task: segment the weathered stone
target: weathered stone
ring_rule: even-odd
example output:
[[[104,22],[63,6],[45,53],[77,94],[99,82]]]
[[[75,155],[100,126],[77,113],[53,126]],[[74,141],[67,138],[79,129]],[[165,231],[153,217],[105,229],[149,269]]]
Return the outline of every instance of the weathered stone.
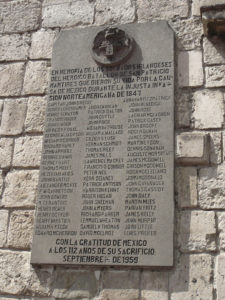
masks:
[[[174,19],[169,21],[170,26],[172,27],[175,33],[178,48],[181,50],[187,50],[200,49],[201,47],[201,39],[203,31],[203,27],[200,18],[182,19],[178,18],[180,19]]]
[[[3,186],[4,182],[3,178],[2,171],[0,171],[0,194],[2,194]],[[0,202],[0,207],[1,205],[1,200]]]
[[[44,268],[35,270],[31,267],[30,262],[30,253],[22,251],[18,252],[12,251],[7,251],[0,250],[0,293],[5,293],[13,295],[21,295],[32,294],[38,296],[45,296],[49,295],[50,278],[52,271],[50,268]]]
[[[9,230],[8,237],[8,246],[11,247],[21,249],[30,249],[32,238],[33,224],[34,212],[32,211],[27,211],[21,210],[23,211],[13,211],[10,216]]]
[[[178,128],[189,127],[190,125],[190,118],[191,106],[190,95],[181,91],[183,92],[179,95],[178,96],[176,100],[176,124]]]
[[[88,271],[84,271],[64,270],[58,269],[57,271],[56,269],[56,274],[55,279],[53,283],[53,294],[52,292],[53,297],[65,299],[81,299],[85,298],[89,299],[94,296],[97,292],[97,282],[95,277],[94,272]]]
[[[220,164],[222,161],[222,133],[220,132],[209,132],[210,138],[210,162],[213,164]]]
[[[0,30],[6,33],[15,32],[19,32],[28,31],[36,29],[39,25],[39,19],[41,11],[40,8],[41,4],[39,0],[18,0],[15,1],[0,2],[1,20],[2,24],[4,25]]]
[[[184,51],[179,53],[178,60],[178,78],[179,86],[184,87],[190,87],[201,86],[203,83],[203,76],[202,59],[202,55],[201,51]]]
[[[180,167],[176,169],[176,186],[177,200],[179,207],[183,208],[192,207],[196,207],[197,205],[197,169],[193,167]]]
[[[216,238],[215,217],[215,213],[206,211],[182,211],[180,214],[178,224],[179,222],[178,229],[178,239],[180,248],[182,252],[195,251],[201,252],[204,251],[216,251]]]
[[[220,91],[202,90],[204,91],[198,91],[194,93],[193,97],[194,101],[193,106],[194,107],[193,116],[194,127],[197,129],[221,128],[223,124],[224,119],[223,115],[224,105],[223,100],[224,102],[224,97],[222,92]]]
[[[216,263],[216,280],[217,298],[218,300],[222,299],[220,300],[224,299],[225,291],[224,279],[225,277],[225,255],[223,254],[221,254],[217,256]]]
[[[138,18],[139,20],[160,19],[170,19],[174,17],[174,16],[187,17],[189,9],[187,0],[176,0],[170,1],[164,0],[159,2],[158,0],[149,1],[147,0],[137,0],[137,12]]]
[[[178,260],[176,267],[171,273],[169,283],[171,290],[171,300],[185,300],[196,299],[212,300],[212,293],[213,289],[211,277],[212,275],[212,256],[204,254],[200,255],[190,255],[183,254]]]
[[[201,208],[208,209],[224,209],[225,207],[225,164],[220,165],[216,166],[218,167],[202,168],[200,171],[199,190],[199,204]]]
[[[221,87],[225,86],[225,65],[219,65],[217,66],[213,66],[207,67],[205,68],[206,80],[206,87]]]
[[[27,100],[25,99],[13,100],[15,99],[8,99],[10,100],[5,100],[4,102],[0,132],[1,135],[16,135],[22,133],[25,117],[27,105]]]
[[[96,0],[96,6],[95,23],[99,25],[105,24],[116,23],[133,22],[135,19],[135,7],[134,3],[130,0],[125,0],[121,2],[120,0]]]
[[[168,283],[168,273],[166,272],[161,272],[143,271],[142,275],[141,276],[142,280],[141,281],[141,292],[142,300],[158,299],[163,300],[168,300],[168,288],[169,290]]]
[[[40,136],[28,136],[24,137],[16,138],[15,142],[15,146],[13,158],[13,166],[22,167],[36,167],[40,166],[41,153],[42,145],[42,137]]]
[[[0,213],[0,247],[4,247],[6,242],[7,233],[8,219],[8,211],[6,210],[2,210],[1,208]]]
[[[16,96],[20,94],[21,92],[23,82],[24,72],[24,63],[13,63],[15,64],[10,64],[0,65],[0,92],[1,96]]]
[[[46,92],[47,91],[48,79],[49,70],[48,65],[46,61],[29,61],[27,65],[25,74],[23,90],[23,94],[42,94]]]
[[[0,138],[0,167],[3,168],[8,168],[10,166],[12,157],[13,143],[13,139],[11,138]]]
[[[185,132],[178,135],[177,136],[177,144],[176,155],[177,161],[186,164],[190,164],[194,165],[199,164],[207,164],[209,161],[209,138],[207,134],[201,133],[191,132],[193,133]]]
[[[25,123],[25,131],[28,132],[43,132],[45,115],[46,105],[46,98],[40,97],[30,97],[28,101],[28,108]]]
[[[218,212],[217,214],[218,218],[218,222],[219,238],[219,243],[220,249],[225,250],[225,212]]]
[[[29,55],[31,59],[45,59],[49,58],[50,59],[52,55],[52,51],[53,43],[55,39],[57,32],[58,31],[40,29],[41,30],[32,34],[32,41],[31,45],[30,54]]]
[[[138,290],[130,289],[106,289],[108,290],[103,290],[101,291],[99,296],[92,299],[95,300],[116,300],[120,299],[127,300],[139,300],[139,292]],[[85,298],[84,300],[86,300]],[[144,300],[143,298],[142,300]],[[162,300],[164,300],[163,298]]]
[[[92,2],[87,0],[79,0],[75,1],[65,0],[63,2],[60,0],[44,0],[42,12],[43,18],[42,27],[64,27],[76,25],[85,25],[93,23],[94,13],[94,6]]]
[[[36,196],[38,180],[38,173],[40,173],[36,170],[31,170],[25,171],[22,170],[18,171],[13,171],[8,173],[5,180],[5,188],[2,201],[2,205],[6,207],[34,207],[35,199],[36,201]]]
[[[192,3],[192,14],[195,16],[200,16],[200,8],[203,6],[213,6],[217,4],[224,4],[224,0],[193,0]]]
[[[139,278],[140,274],[138,270],[120,271],[114,271],[106,270],[103,275],[103,288],[106,289],[138,289],[139,287]]]
[[[224,62],[225,44],[224,40],[218,37],[219,36],[214,36],[210,39],[209,39],[205,37],[203,40],[203,46],[204,52],[203,50],[204,56],[204,62],[206,65],[215,64],[223,64]]]
[[[1,35],[0,38],[0,42],[1,46],[0,51],[0,61],[6,61],[23,60],[27,59],[30,41],[30,35],[28,34],[22,34],[24,35],[17,34],[14,34],[10,35]]]

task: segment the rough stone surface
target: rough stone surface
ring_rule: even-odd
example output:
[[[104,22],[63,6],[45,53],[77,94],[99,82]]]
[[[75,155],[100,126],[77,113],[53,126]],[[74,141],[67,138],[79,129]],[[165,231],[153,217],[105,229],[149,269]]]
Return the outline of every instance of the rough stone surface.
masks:
[[[219,66],[214,66],[206,67],[205,69],[206,83],[206,87],[224,87],[225,85],[225,65],[217,65]]]
[[[56,274],[55,279],[53,285],[53,294],[52,292],[53,297],[65,299],[89,299],[94,296],[97,292],[97,282],[95,277],[94,272],[88,271],[60,270],[60,269],[55,272],[57,273]]]
[[[46,97],[30,97],[28,101],[28,106],[26,118],[25,123],[25,131],[28,132],[43,132],[44,127],[44,123],[46,106]]]
[[[8,219],[8,211],[6,210],[0,210],[0,247],[4,247],[6,242],[7,233]]]
[[[147,0],[137,0],[137,12],[138,18],[139,20],[162,19],[169,19],[175,17],[173,16],[187,17],[189,9],[188,6],[188,1],[186,0],[174,0],[170,1],[164,0],[159,2],[158,0],[149,1]]]
[[[197,18],[185,19],[181,19],[177,18],[179,19],[174,19],[169,21],[170,26],[171,26],[174,31],[177,44],[178,48],[181,50],[187,50],[200,49],[201,47],[201,37],[203,32],[203,28],[201,20]]]
[[[192,207],[196,207],[197,205],[197,169],[193,167],[180,167],[176,169],[176,182],[175,180],[176,186],[177,200],[179,207],[184,208]]]
[[[221,249],[225,250],[225,212],[219,212],[217,213],[218,221],[219,237],[219,243],[220,249]]]
[[[42,94],[46,92],[47,90],[49,69],[46,61],[29,61],[27,65],[25,74],[23,90],[23,94]]]
[[[202,58],[202,53],[199,51],[183,51],[179,53],[178,58],[178,82],[180,87],[190,87],[201,86],[203,83],[203,79]]]
[[[202,90],[204,91],[199,91],[195,92],[193,96],[194,102],[193,104],[194,108],[193,117],[194,127],[197,129],[221,128],[223,124],[224,118],[223,114],[224,106],[224,96],[222,92],[220,91]]]
[[[171,290],[171,300],[188,300],[192,299],[201,300],[212,300],[212,293],[213,289],[212,282],[212,259],[210,255],[203,254],[201,255],[190,255],[182,254],[177,263],[176,268],[172,271],[170,276],[169,283]]]
[[[138,289],[138,283],[140,274],[139,271],[135,270],[131,271],[112,271],[108,270],[104,272],[103,277],[103,288],[106,289],[119,289]]]
[[[222,161],[222,133],[220,132],[209,132],[210,138],[210,162],[213,164],[220,164]]]
[[[0,61],[6,61],[23,60],[27,59],[30,41],[30,35],[28,34],[21,35],[17,34],[13,34],[11,35],[4,35],[0,36],[0,46],[1,44],[0,53]]]
[[[8,246],[10,247],[22,249],[30,249],[32,238],[33,225],[34,213],[33,211],[27,211],[21,210],[23,211],[13,211],[10,216],[9,228],[8,239]]]
[[[15,64],[10,64],[0,65],[0,92],[1,96],[16,96],[20,94],[21,92],[23,82],[24,70],[24,63],[13,63]]]
[[[58,31],[49,30],[45,30],[43,29],[39,31],[32,34],[32,41],[31,45],[30,54],[29,55],[31,59],[50,59],[52,55],[52,51],[53,43],[55,39],[57,32]]]
[[[218,300],[221,299],[221,300],[224,299],[225,291],[224,279],[225,277],[225,255],[223,254],[219,255],[218,254],[216,261],[216,280],[217,298]]]
[[[224,209],[225,207],[225,164],[221,164],[216,167],[204,168],[201,169],[199,174],[200,178],[199,183],[199,204],[201,208],[208,209]]]
[[[96,0],[96,9],[95,22],[98,26],[99,25],[114,23],[133,22],[135,18],[135,7],[131,0],[126,0],[122,1],[118,0]]]
[[[179,244],[181,251],[185,252],[192,251],[196,251],[200,252],[205,251],[216,251],[216,238],[215,217],[215,213],[206,211],[184,211],[180,213],[179,219],[178,232],[178,236]]]
[[[142,300],[158,299],[163,300],[168,300],[168,273],[166,272],[161,272],[143,271],[141,281],[141,292]]]
[[[3,109],[1,125],[0,130],[0,134],[5,135],[16,135],[22,133],[25,117],[27,105],[27,100],[25,99],[13,100],[15,99],[9,99],[4,101],[4,105]]]
[[[200,16],[200,8],[203,6],[212,6],[218,4],[224,4],[224,0],[193,0],[192,3],[192,14],[195,16]]]
[[[38,173],[40,173],[36,170],[29,170],[27,171],[21,170],[17,171],[13,171],[8,173],[5,180],[5,188],[2,201],[2,205],[6,207],[34,207],[35,199],[36,201],[36,196],[38,180]]]
[[[216,36],[215,36],[210,39],[206,38],[206,36],[203,40],[203,43],[204,63],[208,65],[213,64],[224,64],[225,47],[225,43],[224,40]]]
[[[42,145],[42,137],[40,136],[28,136],[24,137],[16,138],[15,142],[15,146],[13,158],[13,166],[22,167],[36,167],[40,166],[41,153]]]
[[[93,298],[93,300],[116,300],[120,299],[127,300],[139,300],[139,292],[138,290],[128,289],[108,289],[100,292],[100,295],[97,297]]]
[[[20,32],[33,30],[37,28],[38,26],[40,14],[41,13],[40,6],[41,4],[39,0],[19,0],[15,1],[0,2],[1,20],[3,26],[0,27],[0,31],[7,33],[14,32]]]
[[[3,168],[8,168],[10,166],[12,157],[13,143],[13,139],[11,138],[0,138],[0,167]]]
[[[176,100],[176,126],[179,128],[189,127],[190,125],[190,121],[191,117],[190,114],[191,110],[191,106],[190,95],[182,92],[183,93],[179,94]]]
[[[92,1],[84,0],[79,0],[75,1],[65,0],[64,1],[58,0],[44,0],[43,5],[42,12],[42,16],[43,20],[42,25],[44,27],[64,27],[76,25],[85,25],[93,23],[94,13],[94,6]]]
[[[177,142],[176,155],[177,161],[186,164],[207,164],[209,161],[209,153],[208,149],[209,143],[209,138],[207,134],[201,133],[191,132],[193,133],[185,132],[178,135],[177,136]]]

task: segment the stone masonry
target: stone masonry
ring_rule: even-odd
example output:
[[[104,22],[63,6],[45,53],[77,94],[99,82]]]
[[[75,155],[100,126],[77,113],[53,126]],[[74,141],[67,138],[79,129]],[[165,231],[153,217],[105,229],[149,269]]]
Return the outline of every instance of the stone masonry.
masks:
[[[89,300],[225,300],[225,141],[224,118],[225,67],[225,42],[217,37],[209,39],[203,35],[200,13],[201,6],[225,3],[218,0],[64,0],[0,0],[0,202],[0,300],[58,300],[62,299]],[[174,31],[176,40],[175,60],[176,64],[175,109],[176,151],[174,267],[167,269],[150,268],[146,269],[82,267],[70,268],[47,266],[36,267],[30,265],[30,254],[41,150],[49,71],[51,66],[51,57],[52,45],[61,29],[88,26],[154,21],[166,19]]]

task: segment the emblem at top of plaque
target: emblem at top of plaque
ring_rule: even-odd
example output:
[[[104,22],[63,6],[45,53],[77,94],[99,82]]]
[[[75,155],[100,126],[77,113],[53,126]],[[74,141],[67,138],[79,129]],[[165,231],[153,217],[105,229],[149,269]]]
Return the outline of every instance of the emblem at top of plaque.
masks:
[[[95,61],[101,65],[110,66],[114,66],[123,63],[130,55],[133,49],[133,39],[124,31],[118,28],[114,27],[108,27],[103,30],[97,33],[93,41],[92,50],[92,55]]]

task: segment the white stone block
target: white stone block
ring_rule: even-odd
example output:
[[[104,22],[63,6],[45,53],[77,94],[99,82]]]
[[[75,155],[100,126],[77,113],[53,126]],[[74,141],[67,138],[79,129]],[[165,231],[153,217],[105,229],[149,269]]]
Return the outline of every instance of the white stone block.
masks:
[[[25,123],[25,131],[28,132],[43,132],[44,126],[45,115],[47,100],[46,102],[46,97],[30,97],[28,101],[28,106],[26,118]]]
[[[225,250],[225,212],[218,212],[217,214],[218,218],[218,222],[219,236],[219,243],[220,249]]]
[[[216,263],[216,281],[217,299],[219,300],[223,300],[225,295],[225,286],[224,282],[225,274],[225,255],[223,254],[221,254],[217,256]]]
[[[225,65],[217,65],[219,66],[214,66],[206,67],[205,70],[206,78],[206,82],[205,86],[208,87],[224,87],[225,85]]]
[[[28,55],[28,51],[30,46],[30,35],[28,34],[22,34],[24,35],[16,34],[13,34],[9,35],[1,35],[0,38],[0,46],[1,44],[0,51],[0,61],[6,61],[23,60],[27,59]]]
[[[177,134],[176,142],[177,140],[176,157],[177,161],[186,164],[190,164],[194,165],[199,164],[207,164],[209,161],[209,137],[207,134],[201,133],[191,132],[193,133],[186,132],[184,132],[178,135]]]
[[[192,87],[199,86],[203,85],[203,74],[202,59],[202,55],[201,51],[183,51],[179,53],[178,58],[178,82],[180,87]]]
[[[10,167],[12,158],[13,143],[13,139],[11,138],[0,138],[0,167],[2,168],[6,168]]]
[[[20,207],[33,208],[36,198],[39,171],[35,170],[29,170],[27,171],[21,170],[17,171],[13,171],[8,173],[5,179],[5,188],[2,200],[2,205],[6,207]]]
[[[7,234],[8,218],[8,211],[6,210],[2,210],[1,208],[0,213],[0,247],[4,247],[6,242]]]
[[[209,132],[210,138],[210,162],[213,164],[220,164],[222,161],[222,133],[220,132]]]
[[[224,118],[224,96],[222,92],[218,90],[216,91],[208,90],[204,90],[202,91],[198,91],[194,93],[193,98],[194,99],[193,104],[193,117],[194,127],[197,129],[208,129],[221,128],[223,124]]]
[[[157,299],[164,300],[168,300],[168,289],[169,291],[168,282],[168,272],[161,272],[143,271],[142,275],[141,276],[141,295],[143,298],[143,300]]]
[[[1,96],[15,96],[20,95],[22,87],[24,74],[24,63],[15,63],[11,64],[6,64],[0,65],[0,92]]]
[[[213,37],[209,39],[206,37],[204,37],[203,42],[204,64],[205,63],[206,65],[215,64],[224,64],[225,62],[224,54],[225,48],[225,42],[220,38],[216,36]]]
[[[211,211],[210,212],[206,211],[183,211],[179,214],[178,231],[178,241],[181,251],[185,252],[194,251],[200,252],[207,251],[216,251],[216,238],[215,217],[215,213]]]
[[[3,135],[15,135],[20,134],[22,133],[24,124],[27,105],[27,100],[25,99],[13,100],[15,99],[9,99],[4,101],[3,111],[2,115],[2,119],[0,129],[0,134]]]
[[[224,0],[193,0],[192,3],[192,15],[195,16],[200,16],[200,8],[204,6],[213,6],[217,4],[224,4]]]
[[[20,137],[15,140],[15,145],[13,159],[13,166],[20,167],[36,167],[40,166],[41,153],[42,147],[42,137],[40,136],[28,136],[24,137]]]

